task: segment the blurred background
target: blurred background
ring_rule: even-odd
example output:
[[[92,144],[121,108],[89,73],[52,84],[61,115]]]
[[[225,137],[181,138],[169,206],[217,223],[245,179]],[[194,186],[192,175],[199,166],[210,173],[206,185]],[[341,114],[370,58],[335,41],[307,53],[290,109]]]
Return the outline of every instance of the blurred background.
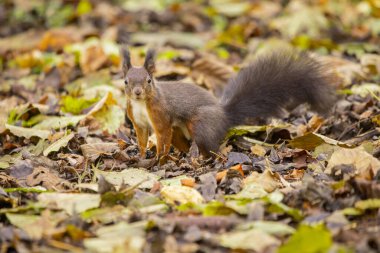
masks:
[[[0,52],[3,58],[3,64],[8,63],[9,57],[3,56],[6,51],[27,51],[32,48],[37,48],[43,52],[69,52],[67,45],[93,38],[116,43],[125,43],[135,46],[150,44],[157,46],[170,46],[210,51],[232,64],[241,62],[240,57],[264,47],[273,45],[292,46],[302,49],[314,50],[322,54],[328,54],[334,52],[355,56],[368,52],[378,52],[380,28],[380,2],[376,0],[316,0],[304,1],[294,0],[260,1],[256,0],[246,1],[227,0],[191,1],[169,0],[115,0],[111,1],[87,0],[74,1],[62,0],[0,0],[0,37],[3,38],[0,45]],[[103,47],[104,54],[112,54],[113,43]],[[162,57],[171,58],[178,56],[178,52],[168,52]],[[3,39],[17,34],[21,36],[12,41]],[[33,32],[34,36],[25,34],[26,31]],[[118,60],[110,58],[114,64]]]
[[[281,47],[312,51],[322,60],[334,67],[329,70],[336,72],[339,79],[337,85],[347,93],[368,94],[368,90],[377,90],[380,77],[380,59],[378,54],[380,50],[380,2],[376,0],[357,1],[353,0],[318,0],[302,1],[298,0],[258,1],[213,0],[205,1],[153,0],[115,0],[111,1],[87,0],[72,1],[64,0],[0,0],[0,96],[15,95],[25,101],[50,104],[50,113],[68,113],[76,115],[100,99],[106,92],[111,91],[118,104],[124,108],[123,84],[120,69],[119,44],[129,45],[133,64],[141,64],[147,47],[155,47],[158,51],[156,78],[162,80],[183,80],[196,83],[210,90],[218,96],[230,76],[259,54]]]

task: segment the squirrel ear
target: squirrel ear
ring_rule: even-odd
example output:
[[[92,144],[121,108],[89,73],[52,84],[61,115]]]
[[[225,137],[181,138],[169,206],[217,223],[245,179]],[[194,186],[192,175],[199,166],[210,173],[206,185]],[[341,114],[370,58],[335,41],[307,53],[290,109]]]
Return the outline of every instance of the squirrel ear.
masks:
[[[123,57],[122,64],[122,68],[124,76],[126,76],[127,73],[130,68],[132,67],[131,62],[130,54],[129,50],[125,47],[122,47],[120,51],[121,51],[122,59]]]
[[[155,57],[156,53],[155,53],[154,49],[149,49],[147,52],[144,64],[144,68],[147,70],[150,75],[152,75],[155,70]]]

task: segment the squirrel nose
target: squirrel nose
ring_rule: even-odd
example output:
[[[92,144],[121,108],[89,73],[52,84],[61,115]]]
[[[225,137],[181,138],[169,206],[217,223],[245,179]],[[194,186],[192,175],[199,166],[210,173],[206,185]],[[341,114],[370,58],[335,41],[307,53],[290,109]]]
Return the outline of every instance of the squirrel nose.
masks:
[[[134,91],[135,95],[139,96],[142,92],[142,90],[140,89],[135,89]]]

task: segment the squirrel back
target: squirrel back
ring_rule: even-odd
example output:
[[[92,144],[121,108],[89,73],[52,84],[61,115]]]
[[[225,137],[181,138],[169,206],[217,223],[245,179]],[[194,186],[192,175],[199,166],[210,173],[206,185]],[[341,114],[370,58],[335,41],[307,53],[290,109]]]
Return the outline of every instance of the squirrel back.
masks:
[[[329,84],[331,79],[320,63],[306,54],[286,51],[279,51],[266,55],[257,57],[248,67],[242,69],[225,87],[222,97],[219,101],[209,92],[195,85],[178,82],[156,82],[153,77],[155,67],[153,50],[148,51],[143,67],[132,67],[130,60],[129,52],[123,49],[123,70],[125,78],[125,89],[128,103],[127,113],[135,128],[141,153],[144,157],[149,133],[152,129],[156,133],[157,141],[157,156],[159,157],[167,155],[172,144],[185,152],[189,147],[189,140],[195,142],[202,153],[208,155],[210,151],[216,152],[228,129],[233,126],[246,123],[249,119],[276,117],[281,116],[287,106],[308,103],[318,112],[325,113],[331,108],[334,101],[334,90]]]

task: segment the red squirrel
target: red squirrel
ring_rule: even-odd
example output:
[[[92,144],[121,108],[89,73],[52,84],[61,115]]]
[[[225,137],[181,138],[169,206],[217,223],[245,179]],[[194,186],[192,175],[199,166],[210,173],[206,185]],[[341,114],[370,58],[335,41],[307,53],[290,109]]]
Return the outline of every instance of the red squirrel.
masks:
[[[155,69],[155,50],[148,50],[143,67],[132,66],[129,51],[123,47],[121,51],[123,59],[122,67],[125,81],[125,91],[127,98],[127,115],[132,122],[136,133],[141,156],[145,157],[149,133],[153,130],[157,138],[156,153],[158,158],[168,154],[172,144],[181,151],[188,151],[192,140],[198,147],[200,152],[207,156],[213,152],[217,152],[220,144],[229,128],[246,123],[247,119],[277,117],[282,115],[284,108],[290,104],[296,104],[309,103],[313,109],[323,113],[327,111],[332,107],[334,100],[334,92],[329,84],[330,79],[324,70],[323,66],[305,53],[285,52],[279,51],[258,57],[247,67],[243,69],[227,83],[222,96],[219,100],[208,91],[196,85],[177,81],[166,82],[156,81],[153,76]]]

